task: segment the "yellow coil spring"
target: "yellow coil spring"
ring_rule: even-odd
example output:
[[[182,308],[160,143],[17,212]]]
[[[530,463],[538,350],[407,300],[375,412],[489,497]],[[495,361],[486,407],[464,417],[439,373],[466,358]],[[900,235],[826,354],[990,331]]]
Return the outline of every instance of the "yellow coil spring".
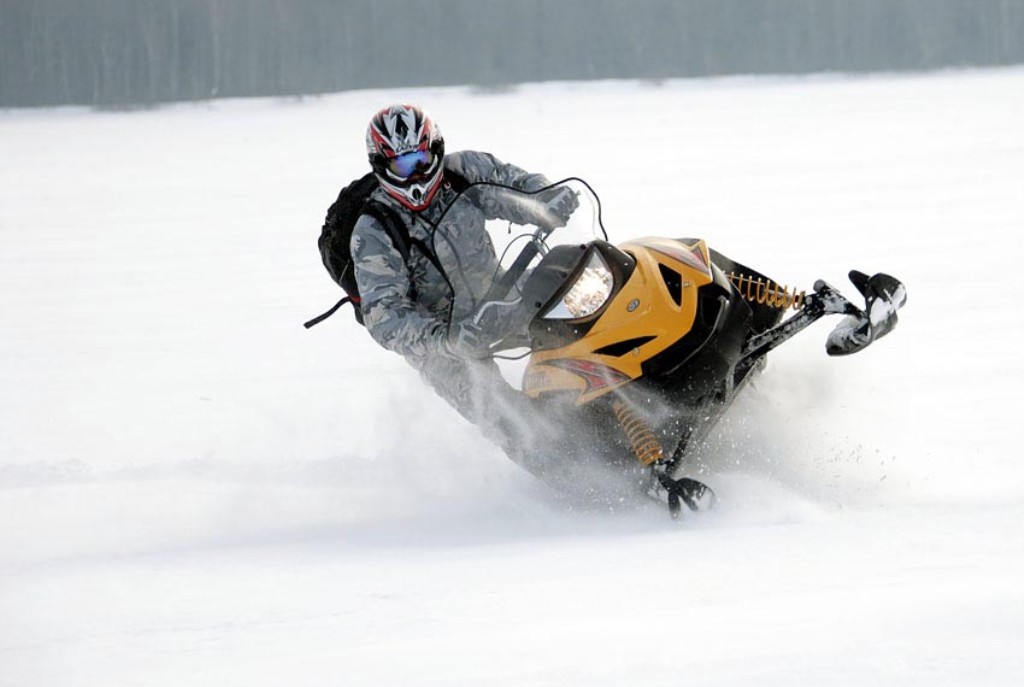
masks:
[[[663,458],[662,446],[648,423],[625,404],[620,401],[616,401],[613,406],[614,411],[626,435],[631,447],[637,458],[645,467]]]
[[[768,305],[780,309],[792,308],[797,310],[802,308],[806,295],[806,291],[798,291],[787,286],[780,285],[770,280],[759,278],[755,279],[747,275],[730,272],[728,278],[747,301]]]

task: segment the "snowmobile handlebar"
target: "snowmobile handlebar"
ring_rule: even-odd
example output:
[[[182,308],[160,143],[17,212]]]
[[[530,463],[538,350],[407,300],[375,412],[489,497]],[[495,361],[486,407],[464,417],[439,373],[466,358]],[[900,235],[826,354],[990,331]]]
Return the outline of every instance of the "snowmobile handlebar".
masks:
[[[499,300],[511,291],[513,286],[525,273],[533,259],[543,251],[545,238],[553,232],[556,227],[539,224],[528,245],[524,247],[513,263],[500,278],[496,280],[486,295],[486,300]]]

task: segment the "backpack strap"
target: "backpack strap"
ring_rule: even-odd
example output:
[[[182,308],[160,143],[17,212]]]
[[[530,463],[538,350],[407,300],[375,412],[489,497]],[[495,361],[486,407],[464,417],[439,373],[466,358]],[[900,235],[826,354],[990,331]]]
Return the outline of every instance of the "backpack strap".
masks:
[[[308,329],[318,324],[332,315],[344,305],[347,303],[352,302],[354,307],[358,310],[358,305],[353,301],[352,297],[347,296],[343,298],[330,309],[322,314],[304,323],[304,327]]]
[[[408,262],[409,258],[409,246],[411,242],[411,238],[406,226],[391,208],[376,200],[369,200],[363,206],[362,213],[372,217],[385,229],[393,244],[402,255],[403,261]]]
[[[365,205],[363,211],[378,221],[385,229],[408,267],[410,256],[410,246],[415,246],[443,276],[445,273],[435,253],[423,240],[411,236],[406,225],[391,208],[375,200],[368,200]],[[410,288],[409,295],[414,301],[417,296],[415,284],[410,278]]]
[[[444,173],[445,177],[445,180],[455,192],[461,194],[469,188],[471,184],[467,178],[461,174],[452,170],[446,169]]]

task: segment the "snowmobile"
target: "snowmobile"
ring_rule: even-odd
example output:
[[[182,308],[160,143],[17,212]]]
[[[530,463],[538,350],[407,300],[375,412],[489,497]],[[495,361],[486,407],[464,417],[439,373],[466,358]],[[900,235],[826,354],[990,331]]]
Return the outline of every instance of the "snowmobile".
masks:
[[[818,280],[810,293],[789,289],[762,273],[713,250],[700,238],[635,238],[615,246],[609,242],[603,224],[599,197],[583,179],[573,178],[533,194],[490,183],[476,184],[464,191],[455,203],[469,202],[484,210],[498,196],[504,206],[522,207],[531,224],[491,219],[487,227],[500,261],[490,284],[471,292],[455,290],[464,312],[486,301],[518,302],[526,331],[503,338],[493,346],[494,356],[514,357],[518,348],[527,361],[520,388],[529,398],[572,410],[577,422],[586,424],[587,456],[620,469],[639,490],[665,503],[674,517],[685,509],[702,511],[714,505],[715,493],[695,477],[682,475],[689,452],[701,442],[766,359],[768,353],[822,317],[839,314],[844,318],[827,338],[826,353],[835,356],[857,353],[892,331],[907,297],[903,283],[888,275],[850,271],[849,278],[866,303],[858,307],[827,282]],[[568,219],[553,216],[544,201],[565,188],[575,196],[575,208]],[[441,241],[445,230],[443,217],[437,226]]]

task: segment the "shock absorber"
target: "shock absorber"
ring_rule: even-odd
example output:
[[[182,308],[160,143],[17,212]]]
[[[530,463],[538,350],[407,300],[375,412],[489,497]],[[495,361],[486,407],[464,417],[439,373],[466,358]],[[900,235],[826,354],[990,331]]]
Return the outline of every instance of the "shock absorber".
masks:
[[[806,292],[776,283],[768,279],[754,278],[740,273],[730,272],[728,277],[742,297],[751,302],[768,305],[783,310],[791,307],[796,310],[801,309],[806,297]]]
[[[649,466],[664,458],[664,454],[661,444],[650,425],[628,405],[617,399],[613,405],[613,409],[635,455],[642,465]]]
[[[688,478],[673,479],[670,475],[673,461],[666,464],[662,447],[652,428],[641,416],[620,400],[616,400],[613,405],[613,409],[635,455],[641,464],[647,467],[657,464],[654,470],[655,481],[651,486],[649,494],[658,498],[663,494],[673,518],[678,517],[684,504],[692,511],[708,510],[715,504],[715,494],[708,486],[694,479]]]

